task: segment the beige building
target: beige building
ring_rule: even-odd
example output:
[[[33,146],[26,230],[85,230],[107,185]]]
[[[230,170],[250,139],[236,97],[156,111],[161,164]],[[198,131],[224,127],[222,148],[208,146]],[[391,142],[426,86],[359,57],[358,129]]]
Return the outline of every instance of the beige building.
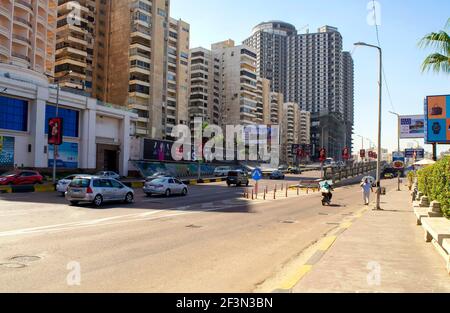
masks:
[[[0,0],[0,62],[10,64],[35,71],[42,74],[53,76],[54,70],[56,30],[57,0]]]
[[[281,138],[282,148],[282,153],[280,157],[281,160],[292,164],[294,160],[294,157],[292,153],[292,144],[299,144],[300,130],[300,109],[297,103],[284,103],[284,116],[282,125],[282,134]]]
[[[88,95],[104,101],[106,98],[106,70],[107,66],[106,62],[108,55],[108,44],[110,1],[92,0],[81,0],[77,1],[59,1],[58,12],[56,52],[55,71],[55,76],[59,81],[62,87],[70,88],[86,92]]]
[[[218,125],[220,124],[221,108],[220,85],[221,76],[220,61],[218,58],[214,57],[211,51],[207,49],[199,47],[190,50],[190,89],[189,112],[189,118],[192,128],[195,117],[201,117],[207,122],[211,124]]]
[[[270,89],[270,84],[271,84],[270,80],[262,78],[258,78],[257,83],[257,106],[255,122],[261,125],[266,125],[270,124],[269,120],[269,116],[268,112],[269,112],[271,98],[270,97],[271,94]]]
[[[306,111],[300,111],[300,127],[299,132],[300,130],[299,137],[299,142],[297,143],[307,145],[311,144],[311,113]]]
[[[173,125],[180,123],[184,124],[188,122],[187,110],[189,90],[189,68],[188,64],[189,44],[189,24],[169,18],[169,1],[163,0],[113,0],[111,6],[109,49],[106,101],[128,106],[138,112],[139,118],[135,128],[138,135],[161,139],[167,138],[167,134]]]

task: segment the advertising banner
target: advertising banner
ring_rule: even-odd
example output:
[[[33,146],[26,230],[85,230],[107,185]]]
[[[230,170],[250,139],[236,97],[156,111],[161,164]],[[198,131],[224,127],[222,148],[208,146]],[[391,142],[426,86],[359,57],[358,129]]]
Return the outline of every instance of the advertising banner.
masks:
[[[148,139],[144,139],[144,160],[163,161],[173,161],[171,150],[174,142],[168,141]]]
[[[400,139],[415,138],[424,138],[425,128],[425,119],[423,115],[413,115],[411,116],[401,116],[399,120],[400,126],[399,124],[400,130]]]
[[[442,96],[428,96],[425,101],[425,108],[426,120],[425,124],[426,142],[430,144],[434,143],[449,144],[450,142],[450,95],[446,95]]]
[[[15,138],[13,137],[0,136],[0,166],[3,167],[13,167],[14,165],[14,152]]]
[[[405,152],[405,156],[406,158],[420,160],[425,158],[425,150],[423,149],[406,149]]]
[[[51,145],[62,145],[63,141],[63,119],[61,118],[52,118],[49,120],[48,127],[48,144]]]
[[[78,143],[71,143],[65,142],[57,147],[56,162],[56,167],[59,168],[75,169],[78,168]],[[48,164],[49,167],[53,167],[54,146],[49,144],[48,149],[48,157],[49,155]]]
[[[405,164],[405,154],[402,152],[394,152],[392,153],[393,159],[393,167],[396,169],[400,169],[404,168]]]

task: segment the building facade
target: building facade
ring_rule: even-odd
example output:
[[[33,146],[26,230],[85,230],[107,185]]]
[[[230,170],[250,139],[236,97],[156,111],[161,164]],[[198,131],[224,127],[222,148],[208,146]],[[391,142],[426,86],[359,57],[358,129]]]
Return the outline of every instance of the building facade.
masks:
[[[295,28],[293,25],[280,21],[268,21],[260,24],[254,27],[252,35],[248,39],[244,40],[244,44],[254,48],[257,52],[257,72],[259,76],[271,80],[271,91],[281,93],[287,97],[286,91],[287,59],[288,37],[298,34]]]
[[[69,88],[82,91],[88,95],[104,101],[106,97],[106,74],[108,51],[110,1],[92,0],[71,1],[65,0],[59,0],[58,11],[56,49],[55,78],[60,84],[62,88]]]
[[[50,118],[56,117],[56,104],[59,103],[58,116],[63,118],[63,128],[64,132],[63,143],[58,149],[58,158],[56,162],[58,170],[75,171],[80,169],[89,170],[114,170],[125,176],[128,174],[130,155],[130,144],[134,131],[134,124],[137,119],[137,115],[131,111],[104,105],[96,99],[61,90],[58,102],[57,95],[57,87],[48,83],[48,79],[37,72],[12,65],[0,64],[0,131],[0,168],[8,170],[21,167],[41,169],[53,167],[53,145],[48,145],[48,122]]]
[[[53,76],[54,72],[56,31],[57,9],[57,0],[29,0],[25,1],[11,0],[0,0],[0,63],[15,65],[21,68],[32,70],[45,75]]]
[[[353,131],[353,63],[350,53],[343,53],[343,39],[337,28],[329,26],[325,26],[318,29],[317,33],[299,34],[292,25],[278,21],[272,21],[256,26],[251,37],[244,41],[256,49],[258,56],[258,69],[261,76],[266,78],[273,79],[272,86],[284,93],[285,101],[298,103],[302,111],[311,112],[311,140],[313,156],[317,154],[322,145],[327,149],[329,155],[338,159],[340,158],[342,149],[346,146],[351,147],[351,135]],[[282,81],[285,85],[275,82]]]

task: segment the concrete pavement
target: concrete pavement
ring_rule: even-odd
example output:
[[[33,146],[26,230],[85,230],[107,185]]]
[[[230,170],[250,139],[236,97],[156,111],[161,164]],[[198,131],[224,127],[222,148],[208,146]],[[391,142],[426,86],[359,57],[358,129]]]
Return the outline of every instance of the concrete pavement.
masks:
[[[331,247],[310,269],[291,292],[450,292],[450,277],[446,272],[444,262],[432,246],[424,242],[422,228],[417,226],[407,188],[403,185],[403,191],[397,192],[395,186],[389,184],[388,193],[382,200],[382,207],[385,211],[365,211],[360,217],[355,219],[343,233],[339,235]]]

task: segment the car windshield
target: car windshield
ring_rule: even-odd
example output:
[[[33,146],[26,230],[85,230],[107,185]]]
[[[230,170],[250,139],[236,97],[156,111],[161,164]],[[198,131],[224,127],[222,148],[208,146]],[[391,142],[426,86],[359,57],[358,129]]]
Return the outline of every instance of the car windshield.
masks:
[[[90,179],[82,178],[77,178],[71,181],[73,182],[70,183],[70,187],[75,187],[84,188],[88,187],[90,183]]]
[[[160,179],[156,179],[152,180],[152,183],[157,184],[162,184],[166,183],[166,179],[164,179],[158,178]]]

